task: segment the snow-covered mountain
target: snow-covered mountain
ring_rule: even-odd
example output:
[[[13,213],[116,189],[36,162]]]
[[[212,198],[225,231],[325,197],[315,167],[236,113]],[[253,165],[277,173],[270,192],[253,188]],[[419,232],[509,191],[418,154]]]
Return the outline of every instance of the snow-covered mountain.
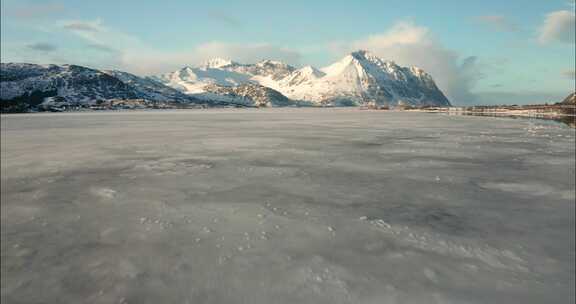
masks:
[[[102,101],[115,99],[124,100],[139,100],[142,104],[160,102],[174,104],[183,103],[181,104],[207,103],[154,80],[150,78],[141,77],[121,71],[102,71],[75,65],[43,65],[23,63],[1,63],[0,68],[0,101],[3,108],[19,111],[27,111],[42,106],[54,105],[59,107],[64,106],[93,105]]]
[[[295,68],[280,62],[268,60],[262,61],[255,64],[240,64],[230,60],[218,58],[214,58],[197,67],[185,67],[179,70],[153,77],[156,80],[188,94],[202,93],[205,92],[204,87],[209,85],[230,86],[236,86],[247,83],[259,83],[258,79],[270,77],[272,80],[277,81],[289,75]]]
[[[301,68],[290,73],[290,74],[283,78],[278,82],[279,86],[284,87],[294,87],[310,83],[324,76],[325,73],[311,66],[306,66]]]
[[[58,96],[78,102],[89,102],[101,99],[121,98],[128,99],[138,98],[138,94],[134,88],[115,77],[100,71],[76,65],[43,65],[20,63],[1,63],[0,68],[0,99],[9,100],[24,96],[35,97],[41,102],[42,98]]]
[[[272,79],[277,81],[282,79],[287,76],[295,70],[297,70],[291,66],[281,62],[272,60],[264,60],[254,64],[238,64],[222,67],[226,70],[244,74],[251,76],[255,80],[259,79],[253,77],[269,77]]]
[[[140,77],[126,72],[115,70],[106,70],[104,72],[117,78],[134,89],[139,98],[153,101],[176,102],[190,102],[191,100],[190,96],[185,94],[180,91],[165,85],[149,77]]]
[[[232,103],[241,104],[246,106],[263,107],[279,107],[296,106],[300,104],[288,98],[276,90],[258,84],[250,83],[245,83],[237,86],[231,86],[207,85],[205,88],[206,93],[194,95],[199,99],[212,100],[219,100]]]
[[[322,69],[323,74],[316,74],[309,80],[295,85],[279,81],[277,89],[292,98],[313,101],[320,104],[343,105],[357,105],[370,104],[394,106],[402,104],[418,106],[425,105],[445,106],[450,105],[449,101],[437,87],[431,76],[420,69],[415,67],[401,67],[391,61],[385,61],[365,51],[360,51],[349,54],[334,64]]]
[[[161,75],[152,78],[164,84],[188,94],[202,93],[205,92],[204,87],[208,85],[236,86],[250,81],[250,76],[232,71],[228,70],[227,67],[218,65],[205,65],[198,67],[185,67],[179,70]]]
[[[450,102],[438,88],[430,75],[416,67],[401,67],[391,61],[385,61],[365,51],[357,51],[346,56],[337,62],[320,70],[310,66],[297,69],[289,65],[276,61],[267,60],[252,64],[242,64],[223,59],[213,59],[198,67],[186,67],[181,70],[159,76],[156,79],[187,94],[200,94],[206,92],[206,87],[212,85],[233,87],[248,83],[257,84],[274,89],[291,99],[311,102],[317,105],[350,106],[371,104],[392,106],[403,105],[423,106],[421,105],[449,106]]]
[[[281,106],[292,106],[300,103],[291,100],[276,90],[266,85],[267,81],[276,82],[290,75],[296,68],[277,61],[266,60],[253,64],[241,64],[230,60],[219,58],[209,60],[197,67],[185,67],[179,70],[161,75],[152,77],[152,79],[201,100],[211,101],[215,100],[249,106],[270,106],[274,107]]]

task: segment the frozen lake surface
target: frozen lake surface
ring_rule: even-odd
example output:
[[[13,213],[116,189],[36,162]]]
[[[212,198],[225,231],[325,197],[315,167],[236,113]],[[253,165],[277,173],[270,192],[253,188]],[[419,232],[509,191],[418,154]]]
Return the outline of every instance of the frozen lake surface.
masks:
[[[1,116],[1,303],[189,303],[574,303],[575,260],[575,130],[559,124],[528,120],[343,109],[275,109],[266,110],[211,110],[201,111],[38,114]]]

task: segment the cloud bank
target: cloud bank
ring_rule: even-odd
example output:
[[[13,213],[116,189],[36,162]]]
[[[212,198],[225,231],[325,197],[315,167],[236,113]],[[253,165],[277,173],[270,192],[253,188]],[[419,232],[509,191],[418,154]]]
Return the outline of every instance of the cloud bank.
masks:
[[[283,61],[292,64],[299,64],[301,57],[300,53],[292,49],[281,47],[266,43],[238,44],[234,44],[215,41],[203,44],[202,44],[195,48],[194,53],[199,60],[204,61],[209,58],[218,57],[229,58],[246,63],[255,62],[267,59],[273,59]]]
[[[87,42],[85,47],[89,50],[101,52],[101,60],[105,61],[103,65],[116,67],[133,73],[146,75],[162,73],[178,69],[186,65],[194,65],[199,64],[211,58],[220,57],[234,60],[245,63],[251,63],[266,59],[273,59],[296,65],[300,64],[301,55],[298,51],[287,48],[266,43],[230,43],[219,41],[206,42],[186,50],[178,51],[171,51],[161,50],[147,44],[139,38],[105,26],[100,19],[90,21],[82,20],[65,21],[59,23],[59,28],[79,37]]]
[[[202,63],[211,58],[218,57],[234,60],[243,63],[252,63],[267,59],[272,59],[282,61],[289,64],[298,65],[301,58],[301,54],[293,50],[265,43],[255,43],[237,44],[215,41],[199,45],[189,50],[174,52],[150,49],[126,49],[122,50],[119,58],[121,66],[128,71],[139,74],[157,74],[175,70],[187,65],[197,65]]]

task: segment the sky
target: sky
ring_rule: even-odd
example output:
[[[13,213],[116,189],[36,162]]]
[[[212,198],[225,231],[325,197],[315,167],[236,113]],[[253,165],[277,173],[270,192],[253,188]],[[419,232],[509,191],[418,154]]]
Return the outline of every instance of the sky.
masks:
[[[101,69],[118,69],[141,75],[151,75],[172,71],[187,65],[197,65],[210,58],[220,57],[244,63],[252,63],[265,59],[281,60],[297,67],[307,65],[323,67],[358,49],[365,49],[380,57],[407,66],[418,66],[431,74],[439,87],[455,105],[486,104],[516,104],[556,102],[575,90],[575,27],[574,0],[560,0],[408,1],[404,0],[316,1],[285,0],[203,1],[168,0],[160,1],[103,0],[93,1],[1,0],[1,62],[62,63],[76,64]]]

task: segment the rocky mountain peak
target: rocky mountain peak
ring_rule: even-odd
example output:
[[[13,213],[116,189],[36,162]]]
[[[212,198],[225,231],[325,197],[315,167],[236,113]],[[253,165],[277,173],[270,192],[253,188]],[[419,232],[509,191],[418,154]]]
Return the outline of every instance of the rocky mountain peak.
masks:
[[[574,92],[566,97],[561,103],[562,104],[575,104],[576,106],[576,92]]]
[[[272,66],[287,67],[288,65],[280,61],[272,60],[263,60],[255,64],[258,66]]]
[[[225,59],[216,57],[218,58],[212,58],[205,61],[201,66],[201,67],[208,68],[222,68],[228,66],[230,66],[236,64],[235,62],[229,59]]]
[[[379,58],[368,51],[366,50],[356,50],[358,51],[351,52],[349,55],[355,59],[361,61],[377,61],[380,59]]]

